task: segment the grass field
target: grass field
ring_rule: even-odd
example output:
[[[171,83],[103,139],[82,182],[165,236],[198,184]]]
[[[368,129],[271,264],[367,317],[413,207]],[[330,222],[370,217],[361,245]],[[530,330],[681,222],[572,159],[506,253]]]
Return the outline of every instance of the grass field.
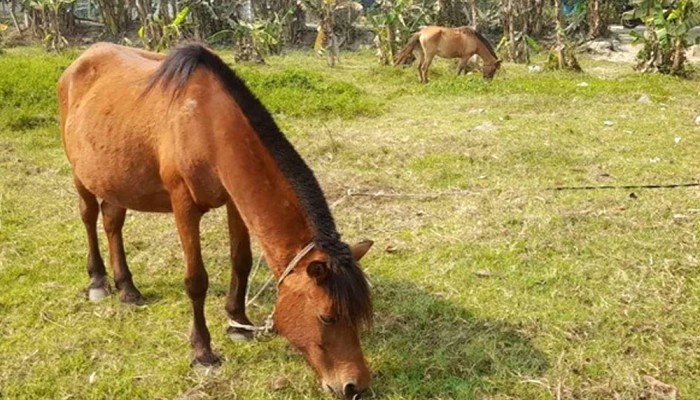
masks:
[[[268,65],[238,67],[319,177],[345,239],[352,242],[371,237],[377,243],[362,263],[374,285],[375,328],[364,335],[364,350],[374,374],[373,397],[384,399],[672,399],[672,384],[684,399],[700,399],[700,257],[699,253],[700,191],[696,188],[551,191],[554,186],[658,184],[696,182],[700,168],[700,128],[693,123],[698,111],[698,82],[634,73],[629,66],[583,59],[584,74],[528,73],[526,67],[508,64],[489,86],[477,75],[456,78],[449,62],[437,61],[430,85],[418,85],[416,71],[378,66],[370,53],[347,54],[333,70],[308,52],[268,59]],[[230,273],[224,211],[209,213],[203,221],[204,253],[211,280],[206,312],[215,350],[225,358],[218,369],[189,368],[190,307],[183,285],[183,262],[172,216],[129,213],[125,230],[127,252],[136,283],[149,301],[143,308],[120,305],[116,296],[95,305],[86,301],[86,242],[68,165],[60,143],[56,117],[55,81],[78,52],[57,56],[22,48],[0,57],[0,398],[291,399],[325,398],[301,357],[280,337],[244,344],[230,342],[225,335],[223,303]],[[272,307],[275,291],[269,290],[250,309],[251,318],[260,323]],[[255,289],[269,276],[263,267],[253,280]],[[283,377],[288,383],[273,387]]]

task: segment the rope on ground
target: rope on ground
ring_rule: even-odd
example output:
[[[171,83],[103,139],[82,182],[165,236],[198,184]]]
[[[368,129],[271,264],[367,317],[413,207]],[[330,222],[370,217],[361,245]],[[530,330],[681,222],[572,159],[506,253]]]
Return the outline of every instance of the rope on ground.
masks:
[[[700,183],[694,182],[688,183],[666,184],[650,184],[628,185],[621,185],[579,186],[561,186],[546,188],[549,191],[557,191],[590,190],[599,190],[632,189],[665,189],[689,187],[695,187],[700,186]]]
[[[433,200],[441,197],[454,196],[464,196],[474,194],[476,191],[467,190],[449,191],[429,193],[403,193],[378,191],[374,192],[354,191],[352,189],[348,189],[347,196],[360,197],[370,197],[377,198],[381,197],[388,198],[409,198],[423,200]]]

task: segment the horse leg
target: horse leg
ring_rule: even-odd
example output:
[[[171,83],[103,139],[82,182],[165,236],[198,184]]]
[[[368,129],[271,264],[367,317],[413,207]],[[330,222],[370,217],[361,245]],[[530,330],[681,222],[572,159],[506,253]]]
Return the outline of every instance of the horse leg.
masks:
[[[462,74],[466,74],[469,66],[469,62],[475,53],[471,52],[468,53],[463,55],[464,56],[460,59],[459,66],[458,75],[459,75],[461,71]]]
[[[212,352],[210,334],[206,324],[204,309],[205,298],[208,288],[208,276],[204,266],[201,254],[200,233],[199,225],[203,213],[196,205],[191,197],[187,188],[181,181],[171,188],[170,192],[172,206],[178,231],[183,249],[186,267],[185,278],[186,291],[191,301],[193,314],[193,326],[190,339],[194,352],[194,363],[205,365],[216,365],[220,363],[220,359]]]
[[[457,73],[458,76],[462,74],[466,74],[467,65],[469,58],[461,58],[458,64]]]
[[[426,54],[425,59],[425,60],[422,67],[423,79],[423,83],[428,83],[428,70],[431,64],[434,57],[434,54]]]
[[[127,265],[123,242],[122,231],[126,214],[126,209],[107,202],[103,200],[101,207],[104,229],[107,235],[110,255],[110,261],[113,271],[115,286],[120,293],[120,299],[122,303],[140,305],[144,303],[144,299],[142,295],[135,286],[133,282],[132,275]]]
[[[88,241],[88,251],[87,270],[91,280],[88,292],[88,297],[90,301],[96,302],[108,296],[110,289],[103,260],[100,253],[96,226],[98,216],[100,209],[96,197],[83,186],[76,178],[75,183],[76,188],[79,195],[79,206],[81,218],[86,229]]]
[[[418,53],[418,69],[419,81],[423,83],[423,79],[422,68],[425,58],[424,53],[422,49],[419,49],[415,52]]]
[[[249,233],[234,205],[230,200],[227,204],[228,225],[230,242],[230,253],[232,265],[230,285],[226,300],[225,309],[230,319],[238,324],[247,325],[252,325],[246,314],[246,307],[245,300],[249,276],[252,264],[252,258]],[[227,333],[230,338],[235,341],[245,341],[253,339],[253,332],[245,329],[228,326]]]

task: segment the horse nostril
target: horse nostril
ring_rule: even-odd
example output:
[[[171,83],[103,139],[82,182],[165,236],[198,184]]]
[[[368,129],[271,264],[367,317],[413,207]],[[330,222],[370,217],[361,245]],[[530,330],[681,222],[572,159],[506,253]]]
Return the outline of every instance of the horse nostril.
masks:
[[[348,383],[344,385],[343,392],[344,395],[347,399],[356,400],[360,399],[360,394],[355,384],[353,383]]]

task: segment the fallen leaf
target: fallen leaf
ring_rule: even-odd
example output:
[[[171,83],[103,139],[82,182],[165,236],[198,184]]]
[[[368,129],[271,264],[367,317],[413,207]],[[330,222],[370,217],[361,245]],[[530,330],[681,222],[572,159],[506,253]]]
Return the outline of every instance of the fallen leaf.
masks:
[[[678,392],[677,388],[671,385],[665,383],[653,377],[648,375],[641,376],[646,382],[649,386],[649,390],[651,395],[653,399],[666,400],[677,400],[678,396]]]
[[[283,376],[279,376],[275,378],[274,378],[271,385],[272,389],[276,391],[279,390],[284,389],[289,384],[289,380],[285,377]]]
[[[394,243],[392,242],[390,242],[385,246],[384,251],[388,253],[394,253],[398,251],[399,250],[398,246]]]
[[[490,277],[493,275],[490,271],[486,270],[477,270],[479,271],[475,271],[474,274],[479,277]]]

